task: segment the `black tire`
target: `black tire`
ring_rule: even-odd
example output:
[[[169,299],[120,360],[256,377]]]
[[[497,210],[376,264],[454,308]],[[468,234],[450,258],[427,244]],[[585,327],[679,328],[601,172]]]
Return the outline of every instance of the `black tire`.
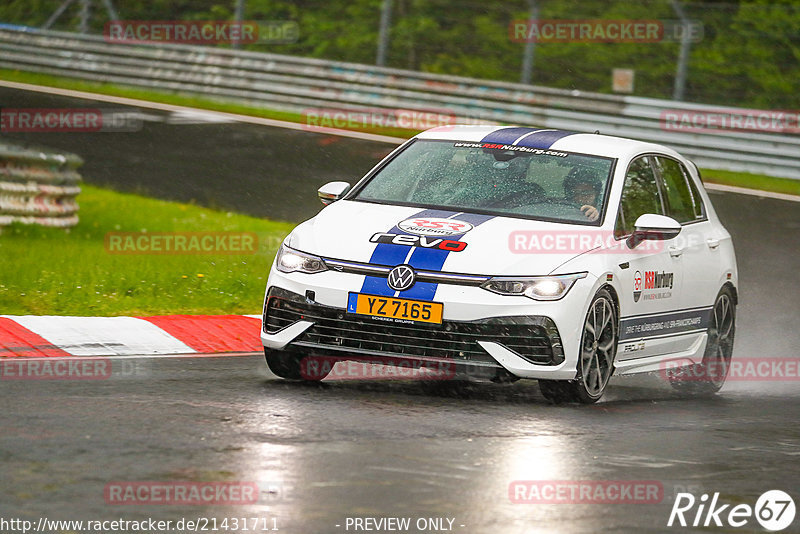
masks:
[[[602,396],[613,372],[618,340],[618,311],[612,295],[605,289],[600,289],[595,295],[588,309],[581,338],[577,369],[578,373],[577,379],[568,381],[539,380],[540,390],[545,398],[554,403],[569,402],[578,402],[584,404],[596,403]]]
[[[715,300],[708,331],[708,341],[701,363],[667,371],[667,377],[672,387],[684,394],[695,396],[713,395],[721,389],[727,379],[733,350],[735,331],[736,306],[732,290],[728,287],[722,287]]]
[[[314,367],[314,372],[303,372],[302,363],[307,356],[291,350],[274,350],[265,348],[264,350],[266,363],[271,372],[281,378],[289,380],[319,381],[325,378],[329,374],[330,369],[325,370],[318,367]]]

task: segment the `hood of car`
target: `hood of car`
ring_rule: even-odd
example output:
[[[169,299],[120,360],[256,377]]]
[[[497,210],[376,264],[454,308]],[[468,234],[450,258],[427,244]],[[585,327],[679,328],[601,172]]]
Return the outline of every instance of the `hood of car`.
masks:
[[[594,227],[413,207],[397,206],[342,200],[329,205],[316,216],[298,226],[287,239],[287,245],[298,250],[332,259],[392,266],[406,263],[418,269],[495,276],[551,274],[564,263],[593,247],[584,242],[581,247],[573,237],[571,246],[569,236],[598,230]],[[560,235],[561,243],[555,241]]]

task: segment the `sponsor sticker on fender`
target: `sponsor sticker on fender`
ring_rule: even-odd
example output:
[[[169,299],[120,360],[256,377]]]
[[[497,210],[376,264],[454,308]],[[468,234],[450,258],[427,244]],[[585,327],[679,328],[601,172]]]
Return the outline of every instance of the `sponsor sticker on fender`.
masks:
[[[641,272],[637,270],[634,275],[634,287],[633,296],[634,302],[638,302],[644,291],[645,295],[644,300],[654,300],[664,298],[670,298],[673,294],[665,289],[673,290],[674,273],[662,271],[644,271],[644,277]],[[649,290],[664,289],[665,291],[648,293]]]
[[[453,219],[416,217],[402,221],[397,226],[402,230],[411,234],[423,236],[431,236],[444,237],[463,234],[473,229],[473,225],[468,222]]]

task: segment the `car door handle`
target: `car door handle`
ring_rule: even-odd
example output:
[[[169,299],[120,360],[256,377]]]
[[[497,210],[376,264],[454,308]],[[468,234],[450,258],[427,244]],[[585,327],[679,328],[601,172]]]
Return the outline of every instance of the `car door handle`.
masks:
[[[668,248],[670,256],[674,258],[680,257],[683,253],[683,248],[681,247],[671,246]]]
[[[720,243],[718,239],[713,238],[709,238],[708,240],[707,238],[707,245],[712,249],[716,249],[719,245]]]

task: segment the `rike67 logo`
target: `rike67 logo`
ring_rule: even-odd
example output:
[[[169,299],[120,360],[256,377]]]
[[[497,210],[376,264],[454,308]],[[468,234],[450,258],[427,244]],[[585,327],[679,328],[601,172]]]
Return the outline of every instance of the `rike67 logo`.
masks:
[[[667,524],[668,527],[676,526],[685,527],[721,527],[725,526],[738,528],[750,525],[753,518],[765,529],[769,531],[781,531],[792,525],[796,512],[795,503],[791,496],[780,490],[770,490],[762,494],[757,500],[754,507],[747,504],[723,504],[719,502],[720,493],[716,492],[711,496],[704,494],[698,499],[691,493],[677,493]]]

